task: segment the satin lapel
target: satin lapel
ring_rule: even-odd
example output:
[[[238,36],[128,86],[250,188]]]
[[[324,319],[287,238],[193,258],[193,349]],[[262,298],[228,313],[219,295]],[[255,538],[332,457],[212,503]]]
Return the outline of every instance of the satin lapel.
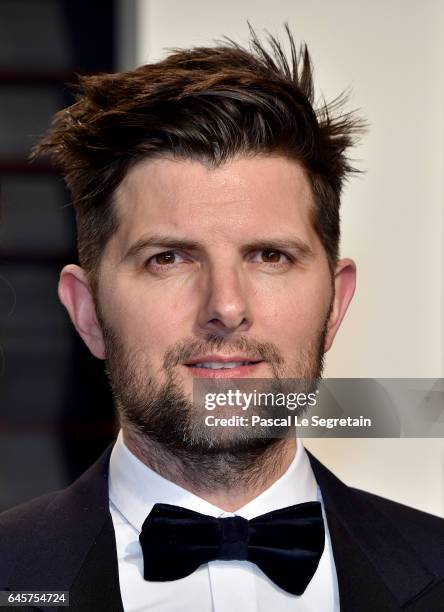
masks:
[[[68,488],[60,492],[52,501],[42,516],[37,520],[33,530],[21,553],[9,581],[9,590],[52,591],[70,590],[70,608],[60,608],[60,610],[89,611],[82,596],[82,590],[97,598],[98,603],[106,602],[107,607],[102,608],[94,606],[95,611],[112,611],[123,610],[120,594],[115,539],[111,516],[109,510],[108,487],[108,473],[109,461],[112,445],[110,445],[95,464]],[[37,606],[32,609],[48,609]]]
[[[338,578],[341,612],[347,612],[383,610],[396,610],[417,598],[422,593],[435,581],[435,577],[423,564],[420,558],[391,522],[372,504],[365,499],[359,492],[345,485],[314,457],[308,453],[316,479],[320,487],[324,503]]]
[[[365,555],[357,542],[344,527],[335,514],[326,511],[338,581],[340,608],[341,612],[369,612],[395,610],[401,609],[399,603],[388,589],[386,583]]]
[[[119,584],[118,568],[114,528],[110,515],[83,563],[80,571],[70,589],[70,603],[69,612],[86,612],[92,609],[96,612],[123,612],[123,608]]]

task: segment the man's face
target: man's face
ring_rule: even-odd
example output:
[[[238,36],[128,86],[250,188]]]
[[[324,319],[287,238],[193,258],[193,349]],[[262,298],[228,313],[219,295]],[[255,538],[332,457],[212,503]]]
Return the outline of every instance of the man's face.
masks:
[[[99,273],[99,304],[105,322],[131,354],[142,352],[150,365],[150,372],[160,383],[165,382],[164,355],[173,348],[183,344],[186,363],[177,364],[175,372],[187,393],[191,393],[193,376],[270,377],[278,364],[280,373],[290,376],[295,365],[322,331],[332,298],[331,277],[325,252],[311,222],[312,198],[307,180],[298,164],[281,157],[257,157],[229,162],[217,169],[210,169],[198,162],[161,160],[140,163],[128,175],[118,190],[116,199],[119,228],[106,247]],[[231,350],[230,343],[235,345],[242,339],[251,343],[267,343],[273,346],[276,354],[274,359],[262,360],[255,350]],[[255,364],[220,370],[191,367],[190,362],[198,360],[198,365],[223,365],[214,363],[227,356],[231,362],[260,361]],[[224,342],[224,349],[187,353],[187,346],[205,343],[206,338],[216,336]]]
[[[129,172],[115,194],[119,228],[107,244],[100,263],[97,299],[109,363],[110,377],[119,400],[140,403],[150,395],[174,383],[175,395],[188,401],[192,398],[193,379],[197,377],[268,378],[317,377],[321,368],[322,355],[335,333],[329,331],[329,313],[340,319],[338,308],[333,308],[332,278],[323,246],[312,226],[311,217],[313,202],[309,184],[298,163],[282,157],[258,156],[253,158],[238,158],[214,169],[196,161],[153,160],[139,163]]]

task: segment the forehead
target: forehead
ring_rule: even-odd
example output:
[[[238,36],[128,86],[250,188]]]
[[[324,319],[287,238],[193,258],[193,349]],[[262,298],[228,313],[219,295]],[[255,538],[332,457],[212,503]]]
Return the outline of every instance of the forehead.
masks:
[[[258,232],[266,235],[268,231],[288,232],[294,229],[308,238],[313,232],[311,221],[312,197],[309,183],[301,166],[296,162],[283,157],[259,156],[251,158],[240,158],[227,162],[216,168],[210,167],[198,161],[162,159],[143,161],[132,168],[116,191],[116,209],[118,220],[117,240],[126,245],[137,239],[146,231],[173,231],[196,238],[206,234],[214,239],[219,238],[229,240],[254,237]]]

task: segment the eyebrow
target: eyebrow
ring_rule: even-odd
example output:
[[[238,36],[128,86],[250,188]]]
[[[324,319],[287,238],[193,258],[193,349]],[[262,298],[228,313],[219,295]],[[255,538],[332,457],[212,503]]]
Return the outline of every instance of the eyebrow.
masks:
[[[134,258],[140,253],[149,248],[156,247],[164,247],[168,249],[201,250],[205,249],[204,245],[198,241],[172,236],[157,234],[152,234],[141,238],[134,243],[127,251],[122,258],[121,262]],[[242,250],[245,252],[257,249],[286,250],[294,251],[299,259],[304,261],[312,258],[314,254],[312,248],[304,241],[296,237],[291,236],[287,238],[281,238],[259,237],[242,246]]]
[[[286,238],[273,238],[265,237],[256,239],[252,242],[244,245],[243,248],[246,251],[257,249],[264,249],[286,251],[292,251],[296,253],[297,257],[301,260],[306,260],[311,259],[314,255],[312,248],[304,241],[294,236]]]
[[[154,234],[142,237],[133,244],[124,255],[121,261],[133,258],[141,252],[149,248],[156,247],[164,247],[170,249],[176,248],[183,249],[196,250],[204,247],[199,243],[188,239],[158,234]]]

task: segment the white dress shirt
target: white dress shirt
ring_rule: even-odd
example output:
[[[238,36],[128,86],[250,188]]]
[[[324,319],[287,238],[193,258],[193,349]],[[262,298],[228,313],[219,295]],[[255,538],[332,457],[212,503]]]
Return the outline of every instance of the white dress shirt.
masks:
[[[263,514],[291,505],[322,499],[306,452],[299,439],[295,457],[286,472],[266,490],[234,513],[228,513],[159,475],[136,458],[125,445],[121,431],[111,454],[109,480],[110,509],[116,537],[120,588],[125,612],[170,612],[174,611],[211,612],[327,612],[340,612],[336,572],[331,547],[330,538],[323,508],[326,537],[324,550],[317,570],[302,596],[289,594],[277,586],[255,565],[247,561],[215,561],[202,565],[192,574],[179,580],[164,582],[145,581],[143,577],[143,558],[139,538],[142,525],[155,503],[171,504],[216,517],[239,515],[249,520]]]

